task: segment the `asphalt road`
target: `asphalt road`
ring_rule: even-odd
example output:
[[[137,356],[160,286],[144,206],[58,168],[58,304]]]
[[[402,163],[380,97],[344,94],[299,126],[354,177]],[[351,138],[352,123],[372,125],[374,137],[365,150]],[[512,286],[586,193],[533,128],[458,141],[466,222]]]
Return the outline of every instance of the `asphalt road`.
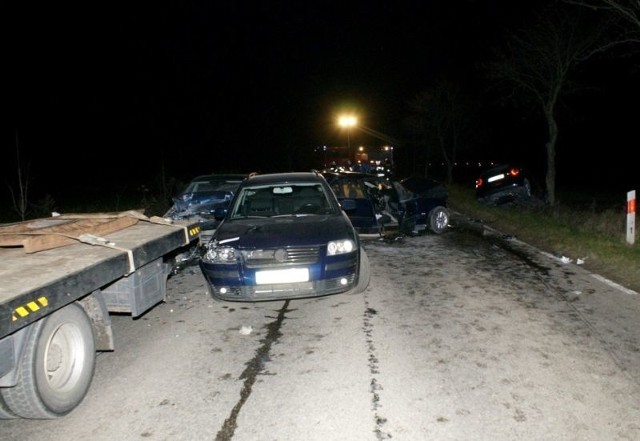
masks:
[[[81,405],[61,420],[0,420],[0,441],[83,440],[252,441],[375,440],[639,440],[640,436],[640,301],[638,294],[603,280],[574,264],[566,264],[514,240],[489,231],[477,235],[461,220],[454,217],[452,230],[440,236],[430,235],[386,241],[372,240],[364,244],[372,266],[371,285],[362,295],[335,295],[319,299],[254,303],[229,303],[212,301],[197,267],[190,267],[168,280],[168,299],[135,321],[126,315],[112,317],[117,350],[99,355],[92,388]]]

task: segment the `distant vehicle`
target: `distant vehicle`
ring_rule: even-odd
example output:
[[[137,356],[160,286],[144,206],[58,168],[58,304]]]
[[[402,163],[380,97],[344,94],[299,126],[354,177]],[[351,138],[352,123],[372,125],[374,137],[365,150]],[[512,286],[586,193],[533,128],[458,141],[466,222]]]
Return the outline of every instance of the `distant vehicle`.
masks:
[[[447,206],[448,193],[445,187],[436,181],[419,177],[411,177],[399,181],[376,175],[356,172],[344,172],[324,171],[323,174],[341,203],[351,199],[354,203],[353,208],[345,207],[346,212],[360,236],[383,236],[386,232],[393,231],[409,234],[418,234],[428,230],[436,234],[441,234],[448,228],[450,215]]]
[[[198,222],[201,228],[200,239],[201,244],[208,242],[219,222],[214,217],[215,208],[227,206],[230,202],[240,184],[248,175],[242,174],[212,174],[198,176],[194,178],[180,194],[172,198],[174,204],[162,217],[174,220],[186,220]]]
[[[323,296],[347,292],[360,293],[366,289],[370,278],[369,259],[360,244],[358,235],[323,176],[316,172],[294,172],[251,176],[242,182],[229,207],[216,209],[216,218],[221,221],[205,248],[199,264],[214,299],[247,302]]]
[[[475,186],[477,200],[483,203],[495,205],[525,201],[531,198],[531,186],[523,168],[513,164],[505,163],[484,170],[476,180]]]

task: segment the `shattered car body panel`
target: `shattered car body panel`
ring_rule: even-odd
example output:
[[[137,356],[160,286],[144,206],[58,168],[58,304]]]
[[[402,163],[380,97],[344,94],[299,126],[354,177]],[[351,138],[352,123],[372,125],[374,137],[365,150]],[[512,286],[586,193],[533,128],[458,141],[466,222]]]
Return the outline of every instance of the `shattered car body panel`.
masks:
[[[174,219],[182,219],[194,216],[211,214],[217,207],[222,206],[229,202],[233,196],[233,191],[208,191],[198,193],[186,192],[177,197],[173,198],[174,205],[167,213],[164,217],[170,217]]]
[[[200,243],[204,244],[209,240],[219,222],[214,217],[215,210],[221,207],[227,207],[241,183],[248,175],[237,174],[204,175],[194,178],[180,194],[172,198],[173,204],[163,217],[172,220],[182,220],[186,219],[198,222],[201,228]]]
[[[323,174],[340,202],[351,200],[355,202],[355,209],[344,209],[360,236],[381,236],[390,231],[397,231],[408,234],[417,234],[427,231],[440,234],[448,228],[449,214],[447,207],[447,192],[445,187],[435,181],[423,178],[413,177],[399,181],[370,174],[346,171],[341,172],[325,171]]]

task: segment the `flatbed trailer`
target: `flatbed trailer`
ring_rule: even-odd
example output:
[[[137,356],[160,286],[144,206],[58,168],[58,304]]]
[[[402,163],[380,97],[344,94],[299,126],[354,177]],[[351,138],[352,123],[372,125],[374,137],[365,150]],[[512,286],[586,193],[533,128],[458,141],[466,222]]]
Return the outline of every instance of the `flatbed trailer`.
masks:
[[[51,419],[62,417],[78,406],[88,391],[94,373],[96,352],[114,350],[110,313],[129,313],[135,319],[165,299],[167,279],[180,261],[198,246],[199,225],[174,223],[158,218],[148,218],[138,212],[133,212],[60,216],[0,226],[0,419],[24,418]]]

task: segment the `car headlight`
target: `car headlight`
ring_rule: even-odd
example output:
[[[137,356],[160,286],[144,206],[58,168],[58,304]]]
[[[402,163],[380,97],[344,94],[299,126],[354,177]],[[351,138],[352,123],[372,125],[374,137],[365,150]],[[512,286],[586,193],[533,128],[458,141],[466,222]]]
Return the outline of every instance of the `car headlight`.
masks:
[[[236,259],[236,251],[234,248],[225,246],[217,246],[214,244],[210,243],[207,248],[206,252],[202,259],[208,263],[233,263]]]
[[[355,242],[349,239],[344,239],[346,240],[330,241],[327,246],[327,254],[331,256],[332,255],[336,255],[350,253],[355,249]]]

